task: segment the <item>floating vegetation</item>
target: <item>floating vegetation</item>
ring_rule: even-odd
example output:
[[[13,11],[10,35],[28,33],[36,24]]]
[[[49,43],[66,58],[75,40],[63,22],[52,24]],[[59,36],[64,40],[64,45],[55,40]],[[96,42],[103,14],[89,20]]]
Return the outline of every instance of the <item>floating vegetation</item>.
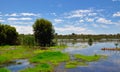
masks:
[[[76,59],[79,59],[86,62],[87,60],[87,62],[96,61],[100,59],[102,57],[99,55],[88,56],[84,55],[76,54],[74,55]]]
[[[37,54],[37,55],[30,59],[30,62],[35,63],[43,63],[50,62],[55,65],[58,65],[60,62],[67,61],[70,59],[68,54],[63,53],[58,51],[47,51],[49,52],[45,52]]]
[[[51,65],[44,63],[42,64],[40,64],[32,68],[27,68],[23,70],[19,71],[22,72],[53,72],[53,69]]]
[[[88,65],[84,62],[76,61],[68,61],[65,66],[65,68],[76,68],[78,66],[86,66]]]

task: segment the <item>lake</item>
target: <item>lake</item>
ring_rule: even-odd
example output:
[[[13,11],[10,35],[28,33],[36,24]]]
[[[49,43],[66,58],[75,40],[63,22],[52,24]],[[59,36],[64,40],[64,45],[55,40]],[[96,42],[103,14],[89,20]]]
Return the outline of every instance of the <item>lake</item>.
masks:
[[[58,68],[58,72],[60,70],[62,72],[62,70],[66,72],[120,72],[119,69],[120,71],[120,51],[110,51],[104,50],[106,51],[101,50],[101,48],[115,48],[115,42],[98,42],[92,43],[94,44],[90,46],[87,42],[84,42],[80,43],[82,42],[70,43],[71,42],[67,43],[68,47],[69,48],[64,49],[63,52],[66,52],[72,55],[74,54],[78,54],[91,55],[97,54],[98,55],[105,55],[108,57],[105,59],[101,59],[98,61],[94,62],[90,62],[89,61],[88,66],[79,66],[76,68],[69,69],[65,69],[64,66],[65,64],[64,63],[57,67],[56,70],[56,72]]]
[[[104,59],[100,59],[99,61],[93,62],[88,62],[88,66],[79,66],[75,68],[67,69],[65,67],[65,62],[61,63],[59,66],[55,67],[55,70],[53,71],[58,72],[120,72],[119,70],[120,68],[120,51],[113,51],[101,50],[101,48],[115,48],[115,42],[94,42],[94,43],[89,45],[87,42],[65,42],[63,43],[68,45],[68,47],[61,51],[63,52],[71,54],[69,55],[71,56],[75,54],[93,55],[97,54],[98,55],[104,55],[108,57]],[[18,71],[28,67],[33,67],[28,61],[27,59],[22,59],[24,60],[15,60],[15,63],[14,64],[10,64],[6,66],[4,66],[10,70],[12,71],[10,72],[18,72]],[[120,46],[120,45],[118,46],[119,48]],[[72,57],[71,58],[72,60]]]

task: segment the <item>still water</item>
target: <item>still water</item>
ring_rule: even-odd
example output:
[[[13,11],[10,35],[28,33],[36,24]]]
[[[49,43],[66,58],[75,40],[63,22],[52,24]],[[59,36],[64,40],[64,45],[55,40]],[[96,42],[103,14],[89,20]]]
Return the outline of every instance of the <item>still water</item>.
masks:
[[[103,48],[115,48],[115,42],[100,42],[102,43],[98,42],[92,44],[94,45],[89,46],[91,45],[88,45],[88,43],[83,43],[77,42],[79,43],[68,43],[68,49],[67,47],[64,51],[63,49],[63,52],[66,52],[72,55],[74,54],[78,54],[91,55],[97,54],[100,55],[104,55],[109,56],[105,59],[102,59],[96,62],[91,62],[87,63],[90,65],[86,66],[79,66],[76,68],[68,69],[66,69],[62,66],[65,64],[60,64],[62,65],[57,67],[59,68],[56,68],[60,70],[60,69],[65,71],[66,72],[120,72],[120,51],[106,51],[108,50],[104,51],[100,49]]]
[[[66,69],[65,67],[65,63],[61,63],[58,67],[55,68],[55,72],[120,72],[120,51],[106,51],[108,50],[104,51],[100,49],[103,48],[115,48],[115,42],[96,42],[91,45],[90,45],[86,42],[83,43],[79,42],[74,43],[70,42],[69,43],[65,43],[69,46],[62,51],[65,52],[66,52],[70,54],[71,55],[77,54],[92,55],[97,54],[109,56],[105,59],[100,59],[99,61],[93,62],[88,62],[88,66],[79,66],[75,68],[70,69]],[[18,71],[28,67],[31,67],[32,66],[28,61],[27,59],[23,60],[16,60],[14,64],[7,65],[6,68],[8,68],[8,69],[12,71],[10,72],[18,72]],[[120,45],[118,46],[119,48],[120,46]]]

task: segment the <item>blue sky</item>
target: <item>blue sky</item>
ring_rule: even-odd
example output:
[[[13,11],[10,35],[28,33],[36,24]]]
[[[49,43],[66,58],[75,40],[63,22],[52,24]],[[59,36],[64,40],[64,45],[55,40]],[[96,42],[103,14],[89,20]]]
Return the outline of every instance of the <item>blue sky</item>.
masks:
[[[37,18],[43,18],[47,19],[52,22],[53,25],[56,33],[61,34],[69,34],[73,33],[80,34],[115,34],[120,33],[120,0],[75,0],[68,0],[70,1],[64,0],[0,0],[0,22],[4,24],[8,24],[12,26],[16,27],[17,31],[21,34],[32,34],[33,32],[32,26]]]

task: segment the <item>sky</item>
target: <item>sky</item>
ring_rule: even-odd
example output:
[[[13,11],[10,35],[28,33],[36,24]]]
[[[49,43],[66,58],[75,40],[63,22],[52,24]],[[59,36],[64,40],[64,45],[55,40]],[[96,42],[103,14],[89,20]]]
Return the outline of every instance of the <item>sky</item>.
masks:
[[[80,34],[115,34],[120,33],[120,0],[0,0],[0,23],[9,25],[14,26],[19,34],[33,34],[33,30],[32,26],[36,20],[36,19],[43,18],[44,18],[52,22],[53,25],[56,33],[65,35],[66,34],[73,34],[71,33]]]

